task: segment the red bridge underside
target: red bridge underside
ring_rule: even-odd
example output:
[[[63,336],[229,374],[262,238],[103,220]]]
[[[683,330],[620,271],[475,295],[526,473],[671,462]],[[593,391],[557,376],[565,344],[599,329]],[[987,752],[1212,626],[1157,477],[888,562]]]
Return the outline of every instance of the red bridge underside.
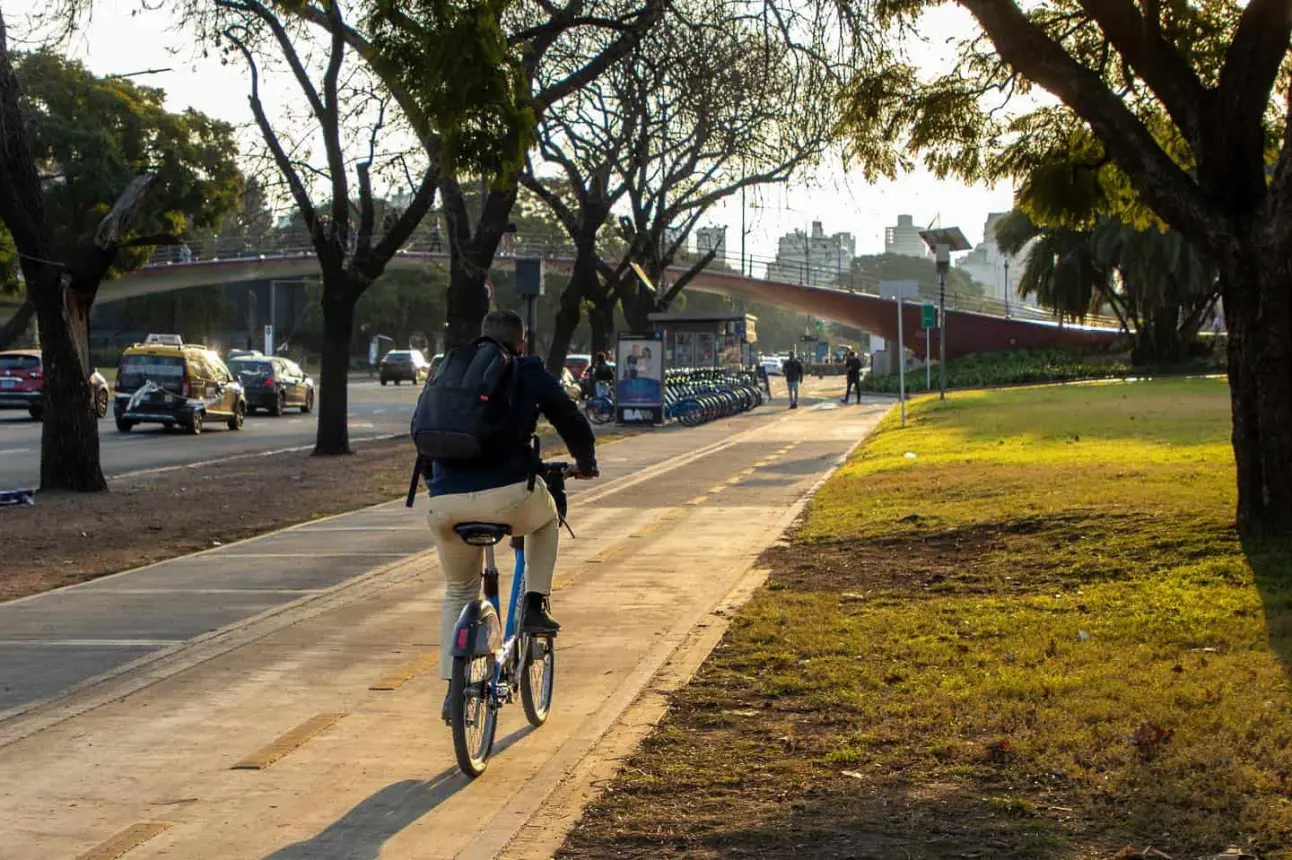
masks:
[[[898,335],[897,300],[833,289],[752,279],[721,272],[705,272],[687,288],[736,296],[786,308],[851,326],[896,344]],[[1095,346],[1110,345],[1121,335],[1120,330],[1066,325],[1033,320],[1009,319],[972,312],[947,309],[947,358],[954,358],[976,353],[1011,349]],[[926,355],[920,305],[907,302],[903,309],[903,344],[921,358]],[[940,331],[934,330],[929,338],[935,358],[940,350]]]

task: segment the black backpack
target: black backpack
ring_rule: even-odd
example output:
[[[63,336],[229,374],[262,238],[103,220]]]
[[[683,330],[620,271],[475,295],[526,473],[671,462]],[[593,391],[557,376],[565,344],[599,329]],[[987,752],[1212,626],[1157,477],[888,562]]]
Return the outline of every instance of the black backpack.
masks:
[[[507,455],[512,447],[523,441],[514,407],[520,374],[513,355],[499,342],[486,338],[480,338],[470,344],[452,349],[446,355],[433,378],[425,384],[417,402],[410,425],[410,435],[417,449],[417,460],[409,495],[409,506],[415,495],[418,479],[434,460],[470,462]]]

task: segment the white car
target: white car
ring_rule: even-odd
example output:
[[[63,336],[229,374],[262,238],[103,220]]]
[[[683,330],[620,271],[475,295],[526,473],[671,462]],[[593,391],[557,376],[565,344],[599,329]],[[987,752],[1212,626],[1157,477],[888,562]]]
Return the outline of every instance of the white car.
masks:
[[[764,370],[769,376],[774,375],[782,375],[782,359],[775,357],[767,357],[762,359],[761,364]]]

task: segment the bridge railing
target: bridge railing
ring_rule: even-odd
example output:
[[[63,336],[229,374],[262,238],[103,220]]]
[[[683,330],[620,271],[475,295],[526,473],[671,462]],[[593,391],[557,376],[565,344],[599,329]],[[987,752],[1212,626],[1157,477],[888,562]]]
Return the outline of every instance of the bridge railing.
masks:
[[[253,260],[273,258],[312,256],[315,251],[307,233],[302,230],[287,230],[259,236],[226,235],[204,240],[191,240],[182,245],[158,247],[145,268],[164,267],[211,261]],[[751,278],[847,291],[851,293],[878,296],[878,279],[853,269],[846,257],[837,261],[789,263],[755,255],[747,254],[734,260],[720,258],[713,267]],[[1004,300],[980,294],[948,290],[946,298],[947,309],[1021,320],[1059,324],[1060,320],[1053,312],[1022,300]],[[576,250],[567,235],[558,233],[504,236],[497,255],[504,259],[520,257],[573,258]],[[419,229],[399,251],[403,254],[448,254],[447,239],[436,229]],[[919,282],[917,301],[938,301],[939,289],[935,282]],[[1120,321],[1110,316],[1090,315],[1080,324],[1120,328]],[[686,265],[702,256],[693,252],[678,259],[676,265]]]

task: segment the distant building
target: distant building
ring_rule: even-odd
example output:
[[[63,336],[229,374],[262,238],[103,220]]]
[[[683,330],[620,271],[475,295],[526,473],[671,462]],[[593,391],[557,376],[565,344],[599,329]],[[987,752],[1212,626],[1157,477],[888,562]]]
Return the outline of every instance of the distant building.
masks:
[[[825,236],[821,221],[813,221],[811,236],[799,230],[780,237],[776,261],[768,265],[767,280],[806,284],[814,286],[832,286],[847,282],[855,252],[855,237],[850,233],[842,232]]]
[[[904,214],[898,216],[898,225],[887,227],[885,231],[885,253],[927,259],[931,256],[926,244],[920,235],[921,228],[913,223],[913,216]]]
[[[725,262],[726,252],[725,244],[726,226],[699,227],[695,232],[696,248],[696,254],[702,256],[713,250],[715,254],[715,261]]]
[[[995,240],[995,230],[998,223],[1007,213],[989,213],[984,226],[984,240],[960,260],[956,267],[984,286],[985,296],[1004,301],[1007,295],[1010,302],[1024,302],[1017,297],[1016,286],[1026,263],[1030,245],[1017,255],[1005,255]],[[1034,304],[1034,300],[1028,300],[1027,304]]]

